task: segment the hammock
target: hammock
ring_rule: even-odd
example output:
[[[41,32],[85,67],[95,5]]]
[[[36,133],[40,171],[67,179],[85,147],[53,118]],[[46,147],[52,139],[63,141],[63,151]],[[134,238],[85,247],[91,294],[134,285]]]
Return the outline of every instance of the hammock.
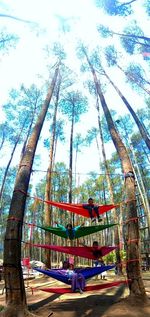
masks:
[[[84,247],[76,247],[58,246],[53,245],[37,244],[30,244],[31,246],[45,248],[43,249],[47,249],[60,252],[63,253],[70,254],[86,258],[91,259],[97,259],[97,257],[92,253],[95,253],[95,251],[100,251],[102,257],[116,249],[118,247],[112,246],[104,246],[96,248],[86,246]]]
[[[121,284],[126,284],[129,282],[126,280],[122,281],[119,281],[111,282],[103,284],[97,285],[89,285],[85,287],[84,291],[88,291],[99,290],[112,287],[119,286]],[[39,290],[52,293],[63,294],[68,293],[72,293],[72,292],[71,288],[39,288],[41,289],[37,289]]]
[[[74,232],[74,237],[73,235],[68,236],[64,226],[64,231],[62,228],[58,228],[42,226],[36,226],[39,228],[43,229],[52,233],[56,235],[67,239],[69,238],[71,240],[85,236],[103,230],[107,228],[109,228],[117,224],[108,224],[106,225],[99,225],[84,227],[80,227],[75,231]]]
[[[44,202],[53,206],[57,207],[61,209],[67,210],[71,212],[76,213],[85,217],[91,218],[90,217],[88,210],[83,208],[82,205],[83,204],[77,204],[63,203],[44,200]],[[120,205],[115,205],[111,204],[109,205],[103,205],[99,206],[99,214],[102,214],[110,210],[119,206]],[[40,198],[39,200],[41,200]]]
[[[92,278],[92,277],[96,275],[101,274],[101,273],[114,268],[115,266],[116,265],[111,265],[105,266],[105,265],[103,266],[94,267],[78,269],[73,270],[77,273],[81,273],[84,277],[86,279]],[[64,283],[71,285],[71,282],[66,274],[66,270],[62,269],[53,269],[45,270],[37,268],[34,268],[35,270],[39,272],[47,275]]]

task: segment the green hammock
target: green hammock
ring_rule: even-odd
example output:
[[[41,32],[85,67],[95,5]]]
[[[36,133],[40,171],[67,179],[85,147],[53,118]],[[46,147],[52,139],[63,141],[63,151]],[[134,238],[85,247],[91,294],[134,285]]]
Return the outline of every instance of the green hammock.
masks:
[[[68,232],[66,228],[62,226],[60,227],[62,228],[56,227],[57,228],[52,227],[42,226],[38,226],[38,228],[40,228],[50,232],[54,234],[63,238],[69,239],[71,240],[95,233],[102,230],[109,228],[117,224],[107,224],[105,225],[98,225],[85,227],[79,226],[75,231],[75,228],[73,228],[72,232],[68,236]]]

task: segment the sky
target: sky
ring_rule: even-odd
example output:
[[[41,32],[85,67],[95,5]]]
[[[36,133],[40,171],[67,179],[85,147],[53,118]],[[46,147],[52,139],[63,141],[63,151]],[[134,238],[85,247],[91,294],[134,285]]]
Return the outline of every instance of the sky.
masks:
[[[7,100],[10,89],[14,88],[17,89],[23,83],[28,87],[33,83],[40,87],[42,80],[48,78],[47,61],[44,48],[47,44],[57,40],[62,42],[68,54],[68,66],[76,72],[78,80],[77,87],[88,94],[83,86],[83,82],[80,76],[80,66],[75,53],[75,46],[78,38],[82,39],[92,49],[97,45],[104,46],[104,40],[100,38],[96,30],[96,25],[99,24],[109,25],[114,31],[119,31],[129,22],[133,19],[133,15],[125,18],[119,17],[107,17],[102,10],[97,9],[94,5],[94,0],[77,0],[75,1],[67,0],[7,0],[5,1],[0,1],[0,13],[11,15],[26,20],[33,22],[32,26],[29,24],[6,18],[0,18],[0,28],[5,27],[8,31],[19,35],[20,39],[16,49],[11,49],[8,54],[0,56],[0,85],[1,89],[0,96],[1,104],[0,121],[4,120],[2,106]],[[96,145],[94,144],[89,148],[84,148],[78,159],[78,172],[85,174],[92,170],[99,172],[99,159],[97,152]],[[93,110],[92,99],[89,103],[89,112],[82,117],[82,121],[75,127],[75,132],[81,131],[84,136],[87,129],[97,124],[97,117],[96,110]],[[110,108],[115,109],[119,116],[127,112],[120,99],[110,86],[105,95]],[[135,17],[147,36],[147,32],[150,28],[149,22],[144,14],[144,11],[141,5],[143,1],[139,1],[134,5],[135,13]],[[128,99],[132,106],[134,100],[134,110],[144,107],[143,96],[135,93],[126,83],[126,92]],[[123,76],[118,73],[113,69],[109,69],[109,74],[123,92],[125,85]],[[67,19],[71,26],[71,32],[63,36],[60,32],[60,19]],[[60,145],[57,155],[58,160],[63,157],[66,162],[69,146],[65,147],[64,153],[64,145]],[[41,162],[41,169],[45,170],[48,163],[48,154],[43,149],[44,157]],[[133,62],[140,62],[146,70],[146,65],[141,55],[133,55]],[[106,144],[107,157],[109,157],[114,149],[113,144]],[[122,66],[126,65],[128,57],[121,59]],[[120,44],[116,37],[115,42],[116,48],[120,49]],[[38,144],[37,153],[41,153],[41,143]],[[47,133],[47,127],[43,126],[43,135]],[[18,156],[17,152],[13,162],[16,162]],[[67,126],[66,136],[70,128]],[[3,164],[4,154],[1,163]]]

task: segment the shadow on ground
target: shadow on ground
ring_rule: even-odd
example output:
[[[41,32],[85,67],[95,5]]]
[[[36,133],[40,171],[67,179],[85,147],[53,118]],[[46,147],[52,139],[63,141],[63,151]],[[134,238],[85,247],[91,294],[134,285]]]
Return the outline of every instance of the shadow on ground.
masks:
[[[105,312],[115,303],[118,301],[123,294],[125,289],[125,285],[121,285],[116,291],[114,295],[108,295],[103,294],[95,295],[90,295],[86,297],[82,298],[77,298],[61,301],[54,302],[50,304],[48,304],[54,300],[54,295],[47,299],[38,303],[38,307],[41,307],[41,309],[37,310],[37,309],[38,308],[33,305],[29,306],[35,311],[36,310],[37,316],[48,316],[48,312],[52,311],[53,313],[52,317],[59,317],[57,316],[66,317],[97,317],[104,316]],[[47,304],[45,307],[45,314],[42,313],[44,313],[43,307],[40,306],[42,305],[46,305],[44,303],[46,300]],[[40,314],[40,310],[41,312],[42,314]]]

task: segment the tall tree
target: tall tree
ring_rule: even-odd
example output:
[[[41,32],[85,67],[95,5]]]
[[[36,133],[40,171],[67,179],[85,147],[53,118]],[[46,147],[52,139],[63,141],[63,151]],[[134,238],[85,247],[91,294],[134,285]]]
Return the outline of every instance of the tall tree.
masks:
[[[2,196],[8,171],[14,157],[14,155],[19,144],[24,141],[22,149],[22,155],[26,146],[30,133],[31,135],[32,126],[38,114],[39,102],[41,105],[41,100],[40,91],[33,85],[32,84],[29,90],[22,86],[19,90],[11,90],[10,95],[10,99],[8,103],[3,106],[3,108],[7,122],[4,126],[4,131],[3,138],[6,134],[5,130],[7,129],[7,139],[4,139],[9,141],[10,145],[10,155],[5,171],[1,186],[0,193],[0,201]],[[27,116],[23,115],[25,110],[26,115]]]
[[[70,141],[69,160],[69,201],[71,204],[72,200],[72,182],[73,162],[73,152],[74,132],[74,126],[79,120],[82,113],[86,112],[87,108],[87,98],[82,96],[82,94],[78,91],[73,91],[66,93],[66,95],[61,100],[61,105],[62,113],[66,114],[67,115],[70,122],[71,122]]]
[[[121,70],[126,77],[126,81],[130,83],[131,83],[132,87],[137,90],[139,91],[139,87],[145,92],[150,95],[150,91],[145,86],[150,84],[150,82],[144,78],[145,74],[144,75],[144,71],[141,66],[142,65],[136,64],[129,64],[126,70],[121,67],[117,60],[119,55],[116,50],[114,45],[110,45],[105,48],[105,55],[107,62],[108,66],[117,66],[119,70]]]
[[[22,269],[21,264],[21,251],[22,229],[27,194],[33,162],[36,148],[37,144],[44,121],[49,105],[57,78],[59,67],[59,62],[56,67],[55,72],[44,103],[40,113],[34,126],[33,131],[29,139],[20,165],[18,171],[16,179],[12,198],[10,206],[8,219],[4,243],[4,273],[6,293],[6,308],[3,310],[2,315],[4,317],[12,316],[16,317],[23,316],[27,316],[27,307],[25,291]]]
[[[135,181],[134,177],[131,178],[127,176],[130,170],[134,176],[132,165],[126,149],[116,129],[108,107],[104,96],[102,90],[100,81],[97,77],[97,75],[93,65],[83,44],[80,48],[81,56],[85,57],[91,71],[95,85],[97,93],[99,97],[107,122],[110,133],[112,137],[113,142],[116,149],[120,158],[124,175],[126,175],[125,180],[125,186],[127,201],[128,222],[127,225],[127,274],[129,281],[130,296],[135,296],[139,296],[144,299],[146,298],[146,295],[141,273],[140,268],[140,261],[139,238],[139,231],[138,222],[132,221],[131,218],[137,218],[136,198],[135,193]]]
[[[55,135],[56,129],[57,113],[60,90],[61,80],[60,74],[58,74],[58,79],[56,92],[56,97],[55,102],[53,115],[52,130],[50,142],[49,158],[49,162],[47,172],[46,178],[45,195],[45,200],[52,200],[52,172],[54,161],[54,149]],[[44,214],[45,224],[48,226],[52,225],[51,224],[51,213],[52,209],[47,203],[44,208]],[[51,253],[49,250],[45,250],[46,260],[46,265],[49,269],[51,266]],[[48,232],[45,232],[45,243],[47,244],[51,244],[51,234],[50,236]]]
[[[77,133],[74,139],[73,146],[75,150],[75,186],[76,188],[76,184],[77,174],[76,176],[77,172],[77,163],[78,153],[81,152],[80,147],[80,146],[84,145],[84,139],[81,134],[82,133]]]
[[[56,138],[57,118],[57,113],[59,109],[59,102],[61,91],[64,91],[65,89],[66,88],[72,84],[72,80],[70,72],[70,70],[62,64],[58,76],[57,84],[56,84],[54,92],[55,97],[52,122],[51,133],[50,141],[49,158],[49,162],[47,172],[46,182],[45,193],[45,200],[52,200],[52,173],[54,162],[56,146]],[[44,209],[45,219],[45,224],[48,226],[52,225],[51,224],[51,216],[52,208],[50,205],[46,204]],[[45,253],[46,255],[46,265],[47,267],[51,267],[51,252],[47,249]],[[47,231],[45,234],[45,240],[46,244],[51,244],[51,237]],[[57,48],[57,53],[61,56],[63,52],[61,48],[59,51],[59,45]]]

